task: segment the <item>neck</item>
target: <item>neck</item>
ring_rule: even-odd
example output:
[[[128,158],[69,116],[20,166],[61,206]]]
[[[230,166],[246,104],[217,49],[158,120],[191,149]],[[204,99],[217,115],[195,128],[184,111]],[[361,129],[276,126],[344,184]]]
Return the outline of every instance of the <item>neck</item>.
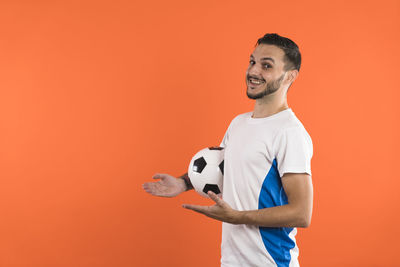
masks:
[[[279,98],[273,95],[269,95],[261,99],[257,99],[254,108],[252,116],[252,118],[262,118],[267,117],[280,112],[289,108],[288,104],[287,103],[286,97],[282,98]]]

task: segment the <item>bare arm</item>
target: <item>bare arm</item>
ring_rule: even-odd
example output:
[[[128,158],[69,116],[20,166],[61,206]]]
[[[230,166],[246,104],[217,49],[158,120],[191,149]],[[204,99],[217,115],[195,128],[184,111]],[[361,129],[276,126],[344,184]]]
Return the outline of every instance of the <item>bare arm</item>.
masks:
[[[237,224],[246,224],[270,227],[308,227],[311,221],[313,201],[313,191],[311,177],[307,174],[287,173],[282,178],[282,184],[288,198],[288,204],[286,205],[249,211],[239,211],[237,217]]]
[[[216,204],[212,206],[184,205],[184,207],[198,212],[215,219],[234,224],[245,224],[269,227],[308,227],[311,220],[313,192],[311,178],[308,174],[303,174],[287,173],[282,178],[282,184],[288,198],[288,204],[281,206],[248,211],[238,211],[233,209],[224,201],[211,192],[209,192],[210,198],[214,200]]]

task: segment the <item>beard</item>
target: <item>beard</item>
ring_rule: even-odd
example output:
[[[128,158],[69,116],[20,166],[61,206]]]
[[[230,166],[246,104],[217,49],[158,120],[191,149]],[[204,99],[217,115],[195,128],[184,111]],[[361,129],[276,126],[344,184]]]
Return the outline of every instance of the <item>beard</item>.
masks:
[[[265,90],[257,94],[253,95],[252,96],[249,92],[249,87],[247,87],[247,91],[246,91],[248,98],[256,100],[256,99],[260,99],[266,96],[274,93],[279,90],[285,74],[282,75],[282,76],[277,79],[273,81],[268,81],[270,82],[266,83],[266,87]]]

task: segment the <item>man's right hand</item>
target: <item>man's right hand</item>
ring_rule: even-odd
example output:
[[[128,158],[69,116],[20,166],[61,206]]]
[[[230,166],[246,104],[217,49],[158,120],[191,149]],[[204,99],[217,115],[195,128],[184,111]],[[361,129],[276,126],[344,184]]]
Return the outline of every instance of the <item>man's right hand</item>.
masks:
[[[159,181],[144,183],[143,185],[143,189],[147,192],[151,194],[156,196],[167,197],[174,197],[178,195],[183,192],[185,192],[187,188],[185,182],[182,178],[176,178],[167,174],[155,174],[152,178],[157,180]]]

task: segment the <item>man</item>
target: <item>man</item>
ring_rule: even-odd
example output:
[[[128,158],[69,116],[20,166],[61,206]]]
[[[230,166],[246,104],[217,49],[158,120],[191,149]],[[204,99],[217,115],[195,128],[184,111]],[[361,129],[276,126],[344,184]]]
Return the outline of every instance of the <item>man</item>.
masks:
[[[296,227],[308,227],[311,221],[313,194],[311,175],[311,159],[313,152],[312,140],[287,103],[287,91],[298,75],[301,63],[301,55],[297,45],[289,39],[275,34],[267,34],[258,40],[255,48],[250,57],[250,62],[246,74],[247,96],[255,101],[254,110],[234,118],[227,130],[221,144],[225,148],[223,192],[222,199],[210,191],[208,195],[216,204],[212,206],[183,205],[183,207],[200,213],[222,222],[221,266],[298,266],[298,250],[295,239]],[[177,179],[165,174],[157,174],[153,177],[159,181],[152,183],[145,183],[143,186],[146,191],[156,196],[172,197],[192,188],[186,174]]]

